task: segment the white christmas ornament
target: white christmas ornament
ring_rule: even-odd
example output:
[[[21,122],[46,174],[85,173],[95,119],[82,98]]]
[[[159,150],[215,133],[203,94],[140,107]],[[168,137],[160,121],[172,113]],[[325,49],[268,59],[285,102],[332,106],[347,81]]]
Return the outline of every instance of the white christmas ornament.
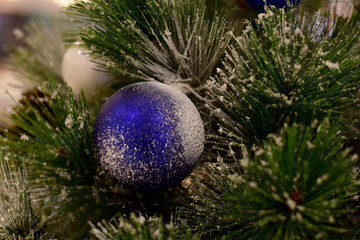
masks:
[[[97,92],[104,88],[111,81],[111,77],[105,74],[104,72],[96,71],[97,65],[91,60],[93,60],[88,50],[80,46],[80,42],[76,42],[74,45],[67,50],[64,56],[61,69],[63,78],[66,83],[71,87],[76,94],[79,94],[81,90],[83,90],[87,99],[91,99],[94,95],[95,91]]]

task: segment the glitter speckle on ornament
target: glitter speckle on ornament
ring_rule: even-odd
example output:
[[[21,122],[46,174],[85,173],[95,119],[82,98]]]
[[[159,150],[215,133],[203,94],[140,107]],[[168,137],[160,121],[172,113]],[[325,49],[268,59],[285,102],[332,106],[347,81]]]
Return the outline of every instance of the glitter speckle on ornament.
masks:
[[[192,172],[196,166],[204,145],[204,129],[202,120],[195,106],[187,96],[178,90],[167,85],[155,82],[143,82],[129,85],[121,89],[111,96],[99,112],[94,129],[94,142],[96,155],[103,169],[122,186],[139,191],[157,191],[166,189],[179,183]]]
[[[266,0],[266,4],[269,6],[274,6],[277,8],[279,8],[286,7],[288,3],[289,2],[294,4],[300,2],[300,0]],[[265,4],[264,0],[246,0],[247,3],[254,9],[258,12],[264,12],[264,8]]]

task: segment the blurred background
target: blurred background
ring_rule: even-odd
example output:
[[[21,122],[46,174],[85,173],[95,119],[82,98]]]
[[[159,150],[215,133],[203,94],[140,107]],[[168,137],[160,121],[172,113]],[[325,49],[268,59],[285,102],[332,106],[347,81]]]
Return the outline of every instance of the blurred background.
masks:
[[[23,29],[24,26],[29,19],[33,17],[49,17],[49,15],[57,15],[63,13],[66,6],[71,3],[71,0],[1,0],[0,3],[0,58],[4,59],[6,56],[5,46],[10,43],[13,44],[13,43],[17,44],[23,35],[24,34]]]
[[[7,46],[18,46],[23,44],[21,40],[26,34],[24,28],[28,21],[33,18],[40,18],[46,20],[52,16],[57,16],[63,14],[67,5],[68,5],[73,1],[69,0],[0,0],[0,119],[5,119],[11,108],[19,98],[20,99],[23,91],[26,86],[21,86],[22,83],[16,80],[16,77],[12,71],[8,63]],[[6,123],[0,122],[0,126],[2,126]]]

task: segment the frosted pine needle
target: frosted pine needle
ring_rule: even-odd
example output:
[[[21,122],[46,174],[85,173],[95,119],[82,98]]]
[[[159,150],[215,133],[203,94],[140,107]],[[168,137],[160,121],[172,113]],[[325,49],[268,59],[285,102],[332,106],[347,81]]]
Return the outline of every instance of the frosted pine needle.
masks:
[[[28,175],[25,161],[19,164],[14,160],[19,158],[1,150],[0,155],[0,237],[3,239],[48,239],[49,236],[39,233],[41,226],[40,220],[33,210],[28,183]]]
[[[134,3],[130,0],[123,1],[119,0],[94,0],[90,2],[76,1],[69,9],[70,15],[78,19],[82,19],[86,25],[82,29],[81,36],[86,45],[100,58],[107,62],[102,67],[115,75],[130,76],[136,79],[155,80],[167,83],[179,83],[191,80],[193,86],[197,86],[208,79],[211,75],[231,38],[231,34],[226,25],[226,20],[221,16],[215,13],[209,18],[204,0],[195,1],[191,0],[178,0],[175,5],[172,1],[158,1],[152,0],[139,3]],[[103,17],[102,12],[106,12],[106,17]]]
[[[358,67],[360,54],[360,47],[359,43],[360,33],[359,25],[351,23],[339,26],[338,21],[327,27],[332,30],[332,35],[315,24],[323,21],[323,16],[309,17],[293,9],[288,12],[276,9],[267,9],[266,13],[260,14],[255,24],[249,23],[241,35],[234,37],[235,44],[230,44],[226,51],[226,55],[223,68],[217,70],[217,76],[208,81],[209,92],[208,99],[213,102],[212,108],[219,121],[224,137],[232,139],[239,142],[238,137],[244,143],[249,145],[256,144],[266,138],[268,134],[277,132],[285,122],[290,123],[296,122],[308,124],[316,118],[321,119],[331,114],[336,118],[355,106],[358,101],[354,93],[360,76],[360,71]],[[317,40],[310,36],[317,35]]]
[[[125,217],[121,216],[116,220],[109,222],[104,221],[100,222],[95,225],[90,222],[91,228],[91,233],[95,236],[100,240],[133,239],[134,235],[138,240],[152,240],[175,239],[193,240],[198,239],[199,236],[190,232],[190,231],[183,228],[180,223],[175,225],[174,222],[166,223],[162,217],[154,217],[146,218],[142,215],[138,216],[132,212],[129,217]]]
[[[353,170],[356,164],[349,150],[339,151],[343,148],[342,137],[337,135],[338,129],[335,123],[330,123],[328,119],[312,127],[306,127],[302,125],[284,126],[281,133],[276,138],[271,136],[258,147],[254,148],[255,154],[249,152],[250,158],[246,167],[240,164],[240,160],[231,163],[221,162],[207,164],[208,172],[195,182],[194,190],[198,195],[193,197],[197,203],[188,209],[183,209],[183,216],[191,216],[189,223],[195,231],[210,239],[246,239],[250,238],[255,239],[315,239],[320,232],[327,239],[331,238],[337,239],[346,232],[346,228],[337,223],[346,221],[346,205],[357,192],[358,184],[354,182]],[[276,139],[281,139],[282,144],[278,144]]]

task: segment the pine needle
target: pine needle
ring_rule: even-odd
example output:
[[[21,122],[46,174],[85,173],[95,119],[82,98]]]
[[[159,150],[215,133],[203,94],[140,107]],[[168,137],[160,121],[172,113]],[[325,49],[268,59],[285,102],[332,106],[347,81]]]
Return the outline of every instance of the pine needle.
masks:
[[[166,224],[162,217],[155,217],[147,218],[141,215],[138,216],[131,212],[129,219],[122,216],[117,220],[110,222],[103,221],[98,223],[96,226],[91,223],[92,228],[90,232],[100,240],[118,240],[116,239],[130,240],[134,239],[134,235],[138,240],[155,240],[176,239],[193,240],[198,239],[199,236],[196,234],[192,234],[189,230],[185,230],[181,225],[176,225],[172,222]]]
[[[214,114],[218,117],[222,135],[230,142],[243,143],[250,145],[259,143],[271,133],[277,133],[285,122],[290,123],[295,122],[309,124],[315,119],[322,119],[331,113],[335,119],[354,107],[358,101],[355,95],[360,74],[358,66],[360,53],[360,45],[358,40],[360,36],[359,25],[345,23],[335,27],[322,16],[318,16],[310,19],[303,13],[297,14],[294,9],[287,13],[283,10],[273,9],[268,9],[266,13],[261,14],[253,25],[249,22],[246,28],[240,36],[235,36],[235,44],[229,45],[224,63],[224,68],[218,69],[218,75],[207,83],[210,89],[209,97]]]
[[[326,119],[320,124],[315,122],[311,128],[300,125],[285,126],[280,135],[270,135],[264,143],[242,158],[231,164],[225,162],[209,163],[209,170],[203,179],[198,180],[195,189],[197,205],[193,205],[193,211],[185,209],[183,217],[191,215],[189,224],[194,227],[194,231],[203,234],[208,238],[225,239],[310,239],[322,238],[329,239],[338,239],[349,227],[338,223],[345,222],[347,210],[345,206],[358,191],[353,172],[358,157],[349,155],[349,150],[341,151],[343,146],[342,139],[337,133],[339,128]],[[222,184],[217,184],[209,179],[223,179]],[[220,165],[218,169],[215,164]]]
[[[28,240],[37,239],[49,239],[53,236],[43,233],[42,225],[43,224],[33,209],[31,200],[31,196],[28,184],[28,179],[26,161],[18,156],[14,156],[11,152],[0,151],[0,237],[3,239],[30,239]]]
[[[94,0],[90,2],[78,1],[68,8],[70,16],[81,19],[87,24],[82,28],[81,35],[82,39],[92,52],[106,63],[101,66],[116,76],[127,76],[135,79],[148,80],[155,80],[167,83],[181,83],[191,80],[193,86],[197,86],[206,80],[213,72],[224,52],[226,46],[230,39],[229,31],[226,26],[226,20],[214,12],[208,20],[204,0],[179,0],[175,4],[171,1],[156,0],[144,1],[121,0],[109,1]]]

